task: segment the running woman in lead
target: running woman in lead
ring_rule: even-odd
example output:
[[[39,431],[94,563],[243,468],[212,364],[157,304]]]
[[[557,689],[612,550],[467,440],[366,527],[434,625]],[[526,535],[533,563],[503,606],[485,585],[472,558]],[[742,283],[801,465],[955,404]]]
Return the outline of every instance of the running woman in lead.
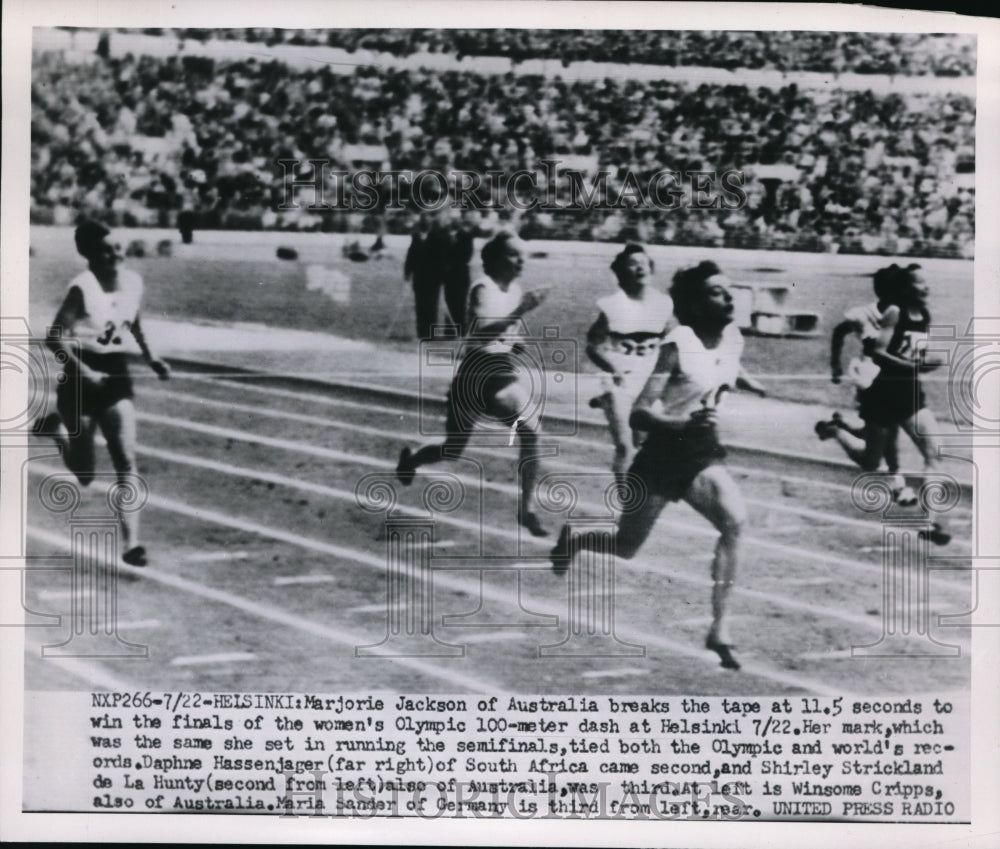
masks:
[[[670,293],[679,325],[665,337],[655,369],[636,401],[630,417],[630,427],[646,435],[628,473],[637,479],[639,504],[621,514],[615,534],[615,556],[630,560],[645,541],[666,504],[683,498],[720,532],[712,565],[712,622],[705,646],[719,655],[723,667],[739,670],[740,666],[731,651],[733,644],[727,615],[729,598],[742,554],[741,533],[747,514],[741,493],[722,464],[725,454],[717,435],[717,405],[725,390],[747,389],[763,396],[765,391],[742,371],[743,337],[733,321],[733,300],[727,288],[728,281],[712,261],[676,273]],[[566,525],[550,555],[556,571],[568,570],[573,556],[591,537],[572,534]]]
[[[140,319],[143,284],[141,277],[132,270],[118,267],[122,259],[119,246],[110,241],[110,230],[98,223],[86,220],[75,229],[75,245],[90,266],[70,281],[63,301],[47,334],[47,345],[65,364],[65,375],[57,388],[57,410],[35,423],[35,433],[53,437],[61,449],[63,462],[83,487],[91,483],[95,475],[95,430],[101,428],[119,484],[128,482],[136,467],[136,418],[132,381],[128,369],[124,342],[126,332],[134,338],[144,358],[162,381],[170,377],[167,364],[152,355],[142,331]],[[138,514],[122,511],[123,562],[135,566],[147,565],[146,547],[140,544]],[[74,425],[71,433],[66,424]],[[66,344],[72,338],[77,344]]]
[[[632,458],[633,450],[633,434],[628,424],[632,405],[655,366],[660,344],[673,322],[673,304],[670,298],[646,283],[654,269],[653,263],[641,245],[630,242],[614,259],[611,268],[618,280],[619,291],[596,301],[601,313],[588,332],[586,352],[591,361],[605,373],[602,383],[603,394],[591,401],[591,406],[604,408],[615,449],[612,468],[620,482]]]

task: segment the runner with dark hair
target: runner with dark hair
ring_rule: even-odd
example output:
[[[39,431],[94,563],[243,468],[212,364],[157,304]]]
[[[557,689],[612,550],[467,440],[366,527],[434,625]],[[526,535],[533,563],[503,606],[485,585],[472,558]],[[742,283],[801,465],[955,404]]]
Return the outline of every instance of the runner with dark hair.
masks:
[[[885,452],[885,446],[894,429],[902,427],[922,455],[925,474],[933,473],[937,467],[937,445],[933,435],[939,431],[933,413],[927,408],[920,374],[941,365],[924,357],[924,350],[931,319],[927,304],[929,288],[917,263],[903,268],[895,267],[890,287],[894,308],[885,313],[881,333],[865,342],[865,351],[880,371],[864,394],[860,413],[865,422],[863,440],[837,427],[833,434],[847,455],[865,471],[877,471]],[[952,539],[941,517],[931,512],[929,528],[921,534],[936,545],[945,545]]]
[[[74,231],[77,251],[87,260],[89,268],[72,279],[47,335],[47,345],[65,364],[65,374],[57,390],[57,410],[35,423],[35,433],[53,437],[61,449],[64,463],[84,487],[91,483],[95,474],[95,431],[99,427],[103,435],[119,482],[125,484],[135,474],[136,438],[136,419],[133,387],[124,346],[125,332],[132,335],[147,363],[163,381],[170,376],[167,364],[152,354],[139,323],[143,288],[142,278],[132,270],[119,267],[122,257],[119,245],[110,241],[111,232],[98,222],[84,221]],[[138,513],[121,512],[124,548],[123,561],[136,567],[147,564],[145,547],[140,544]],[[74,426],[71,434],[66,424]]]
[[[635,509],[623,510],[614,536],[615,556],[630,560],[646,540],[665,504],[682,498],[709,521],[720,533],[712,565],[712,622],[705,646],[718,654],[725,668],[740,669],[733,655],[727,605],[742,555],[741,531],[747,514],[741,493],[722,463],[726,454],[717,437],[717,405],[725,390],[746,389],[764,395],[764,390],[744,373],[740,362],[744,339],[733,321],[733,302],[725,278],[713,261],[676,272],[670,292],[678,325],[665,338],[654,370],[635,403],[629,425],[647,435],[628,472],[635,477],[640,500]],[[591,537],[572,534],[566,525],[550,555],[556,571],[569,569],[573,556]]]
[[[831,364],[832,382],[839,383],[844,373],[841,361],[844,342],[847,337],[855,334],[863,346],[877,340],[882,331],[898,312],[894,287],[898,289],[899,265],[893,264],[878,271],[872,276],[876,302],[854,307],[845,312],[844,320],[834,329],[831,342]],[[899,426],[895,426],[886,433],[882,451],[896,502],[902,506],[913,506],[918,501],[915,493],[907,484],[899,470],[898,441]],[[859,415],[864,419],[871,404],[866,395],[880,370],[863,348],[861,355],[852,359],[845,372],[855,386]],[[867,425],[859,428],[848,425],[836,412],[830,420],[818,422],[814,429],[821,440],[838,439],[846,451],[855,449],[857,439],[867,442]],[[877,466],[882,465],[879,457]],[[873,440],[873,447],[879,441]]]
[[[598,300],[599,316],[588,331],[586,353],[593,363],[604,372],[603,393],[590,403],[605,410],[615,450],[612,466],[615,475],[623,475],[631,459],[633,451],[632,436],[628,423],[632,405],[655,366],[660,344],[672,323],[673,305],[670,298],[646,283],[654,269],[653,263],[641,245],[630,242],[614,259],[611,268],[618,280],[619,291]]]

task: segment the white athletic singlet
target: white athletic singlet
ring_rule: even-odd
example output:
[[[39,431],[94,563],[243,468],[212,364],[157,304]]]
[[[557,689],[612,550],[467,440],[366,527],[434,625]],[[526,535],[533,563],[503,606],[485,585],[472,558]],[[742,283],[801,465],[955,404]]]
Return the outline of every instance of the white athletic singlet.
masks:
[[[597,304],[608,325],[608,335],[599,348],[600,352],[624,378],[624,385],[615,386],[611,374],[605,373],[602,378],[602,390],[616,394],[622,392],[631,399],[638,395],[655,366],[660,345],[673,313],[673,302],[668,296],[653,289],[646,289],[643,301],[630,298],[621,290],[598,300]]]
[[[718,347],[708,350],[690,327],[681,325],[673,329],[664,340],[664,345],[672,343],[677,347],[678,364],[661,393],[662,413],[669,418],[685,419],[704,406],[715,407],[720,389],[724,387],[734,389],[741,367],[740,360],[743,349],[743,337],[735,323],[730,323],[724,329]]]
[[[655,364],[658,350],[667,326],[673,314],[673,304],[670,297],[653,289],[647,289],[642,300],[630,298],[621,290],[596,302],[606,319],[609,333],[608,337],[600,347],[602,355],[612,363],[620,373],[625,373],[648,366],[650,372]]]
[[[127,349],[130,329],[140,309],[143,287],[141,277],[133,271],[119,268],[118,273],[118,288],[112,292],[106,292],[90,270],[82,272],[70,281],[67,290],[77,287],[81,292],[84,313],[72,329],[72,337],[78,340],[83,350],[99,354],[121,352]]]
[[[877,301],[869,304],[848,309],[844,314],[845,320],[853,322],[861,328],[859,339],[863,342],[879,338],[884,328],[888,326],[898,311],[898,307],[891,306],[884,312],[880,310]],[[858,389],[867,389],[879,373],[879,367],[866,355],[862,355],[851,360],[845,372]]]
[[[465,346],[466,351],[477,350],[487,353],[510,353],[515,342],[524,337],[523,326],[520,322],[513,323],[499,336],[488,339],[476,339],[477,319],[487,324],[510,315],[520,303],[523,296],[523,290],[516,280],[511,282],[506,291],[501,290],[497,283],[489,277],[485,275],[475,281],[470,288],[466,321],[469,332]],[[473,295],[478,295],[480,302],[473,311]]]

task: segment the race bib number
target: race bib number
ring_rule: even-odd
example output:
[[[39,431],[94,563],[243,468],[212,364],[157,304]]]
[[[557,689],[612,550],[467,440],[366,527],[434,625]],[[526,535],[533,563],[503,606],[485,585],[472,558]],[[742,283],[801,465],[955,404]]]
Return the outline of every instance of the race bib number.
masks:
[[[620,354],[627,356],[634,356],[638,357],[653,356],[658,352],[660,340],[658,338],[655,338],[639,342],[629,339],[623,339],[618,342],[617,349]]]
[[[897,355],[901,358],[915,361],[919,358],[920,350],[926,346],[927,338],[927,333],[922,331],[906,331],[901,335]]]
[[[122,322],[120,327],[116,325],[112,320],[105,323],[104,333],[96,338],[97,343],[101,345],[118,345],[122,344],[122,339],[120,332],[127,331],[130,327],[130,322],[126,320]]]

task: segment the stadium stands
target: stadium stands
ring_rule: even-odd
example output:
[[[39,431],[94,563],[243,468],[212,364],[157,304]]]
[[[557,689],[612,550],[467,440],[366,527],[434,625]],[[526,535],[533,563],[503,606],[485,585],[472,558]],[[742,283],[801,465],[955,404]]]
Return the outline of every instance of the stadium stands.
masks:
[[[565,63],[584,61],[702,67],[741,68],[838,73],[849,72],[875,74],[966,76],[975,74],[975,47],[970,38],[946,34],[768,31],[696,31],[451,29],[350,29],[328,30],[239,29],[218,31],[184,30],[184,38],[200,41],[217,36],[267,44],[323,45],[355,51],[361,49],[404,56],[420,53],[442,53],[468,57],[499,56],[518,62],[534,59],[551,59]],[[145,30],[158,35],[162,30]]]
[[[194,211],[201,227],[355,230],[375,226],[371,216],[306,210],[277,211],[286,194],[278,159],[327,159],[333,168],[377,167],[414,170],[538,170],[544,158],[606,169],[613,193],[632,172],[643,186],[658,169],[746,172],[748,201],[742,209],[612,210],[526,212],[519,221],[525,235],[538,238],[619,239],[632,236],[648,242],[969,257],[973,240],[974,102],[967,96],[939,94],[881,95],[855,90],[801,91],[794,83],[778,88],[617,80],[567,82],[556,77],[362,66],[345,75],[324,66],[299,70],[274,61],[218,61],[192,53],[163,57],[103,55],[86,64],[69,61],[56,50],[35,53],[32,134],[32,220],[69,224],[81,210],[118,224],[174,226],[180,211]],[[767,63],[775,41],[789,33],[621,33],[600,42],[611,53],[623,45],[654,50],[654,36],[677,39],[679,57]],[[516,44],[530,52],[536,34],[528,31],[458,31],[442,32],[354,31],[359,45],[375,38],[379,49],[453,49],[486,51]],[[851,34],[811,34],[795,61],[822,65],[827,54],[851,59]],[[940,47],[937,36],[884,36],[863,44],[869,61],[881,55],[872,45],[906,37]],[[385,216],[388,232],[409,232],[414,211]],[[938,72],[942,66],[912,58],[907,67],[914,73]],[[562,206],[571,203],[567,181],[557,181],[556,194]],[[724,37],[731,50],[713,49],[711,39]],[[351,31],[335,31],[324,38],[349,39]]]

